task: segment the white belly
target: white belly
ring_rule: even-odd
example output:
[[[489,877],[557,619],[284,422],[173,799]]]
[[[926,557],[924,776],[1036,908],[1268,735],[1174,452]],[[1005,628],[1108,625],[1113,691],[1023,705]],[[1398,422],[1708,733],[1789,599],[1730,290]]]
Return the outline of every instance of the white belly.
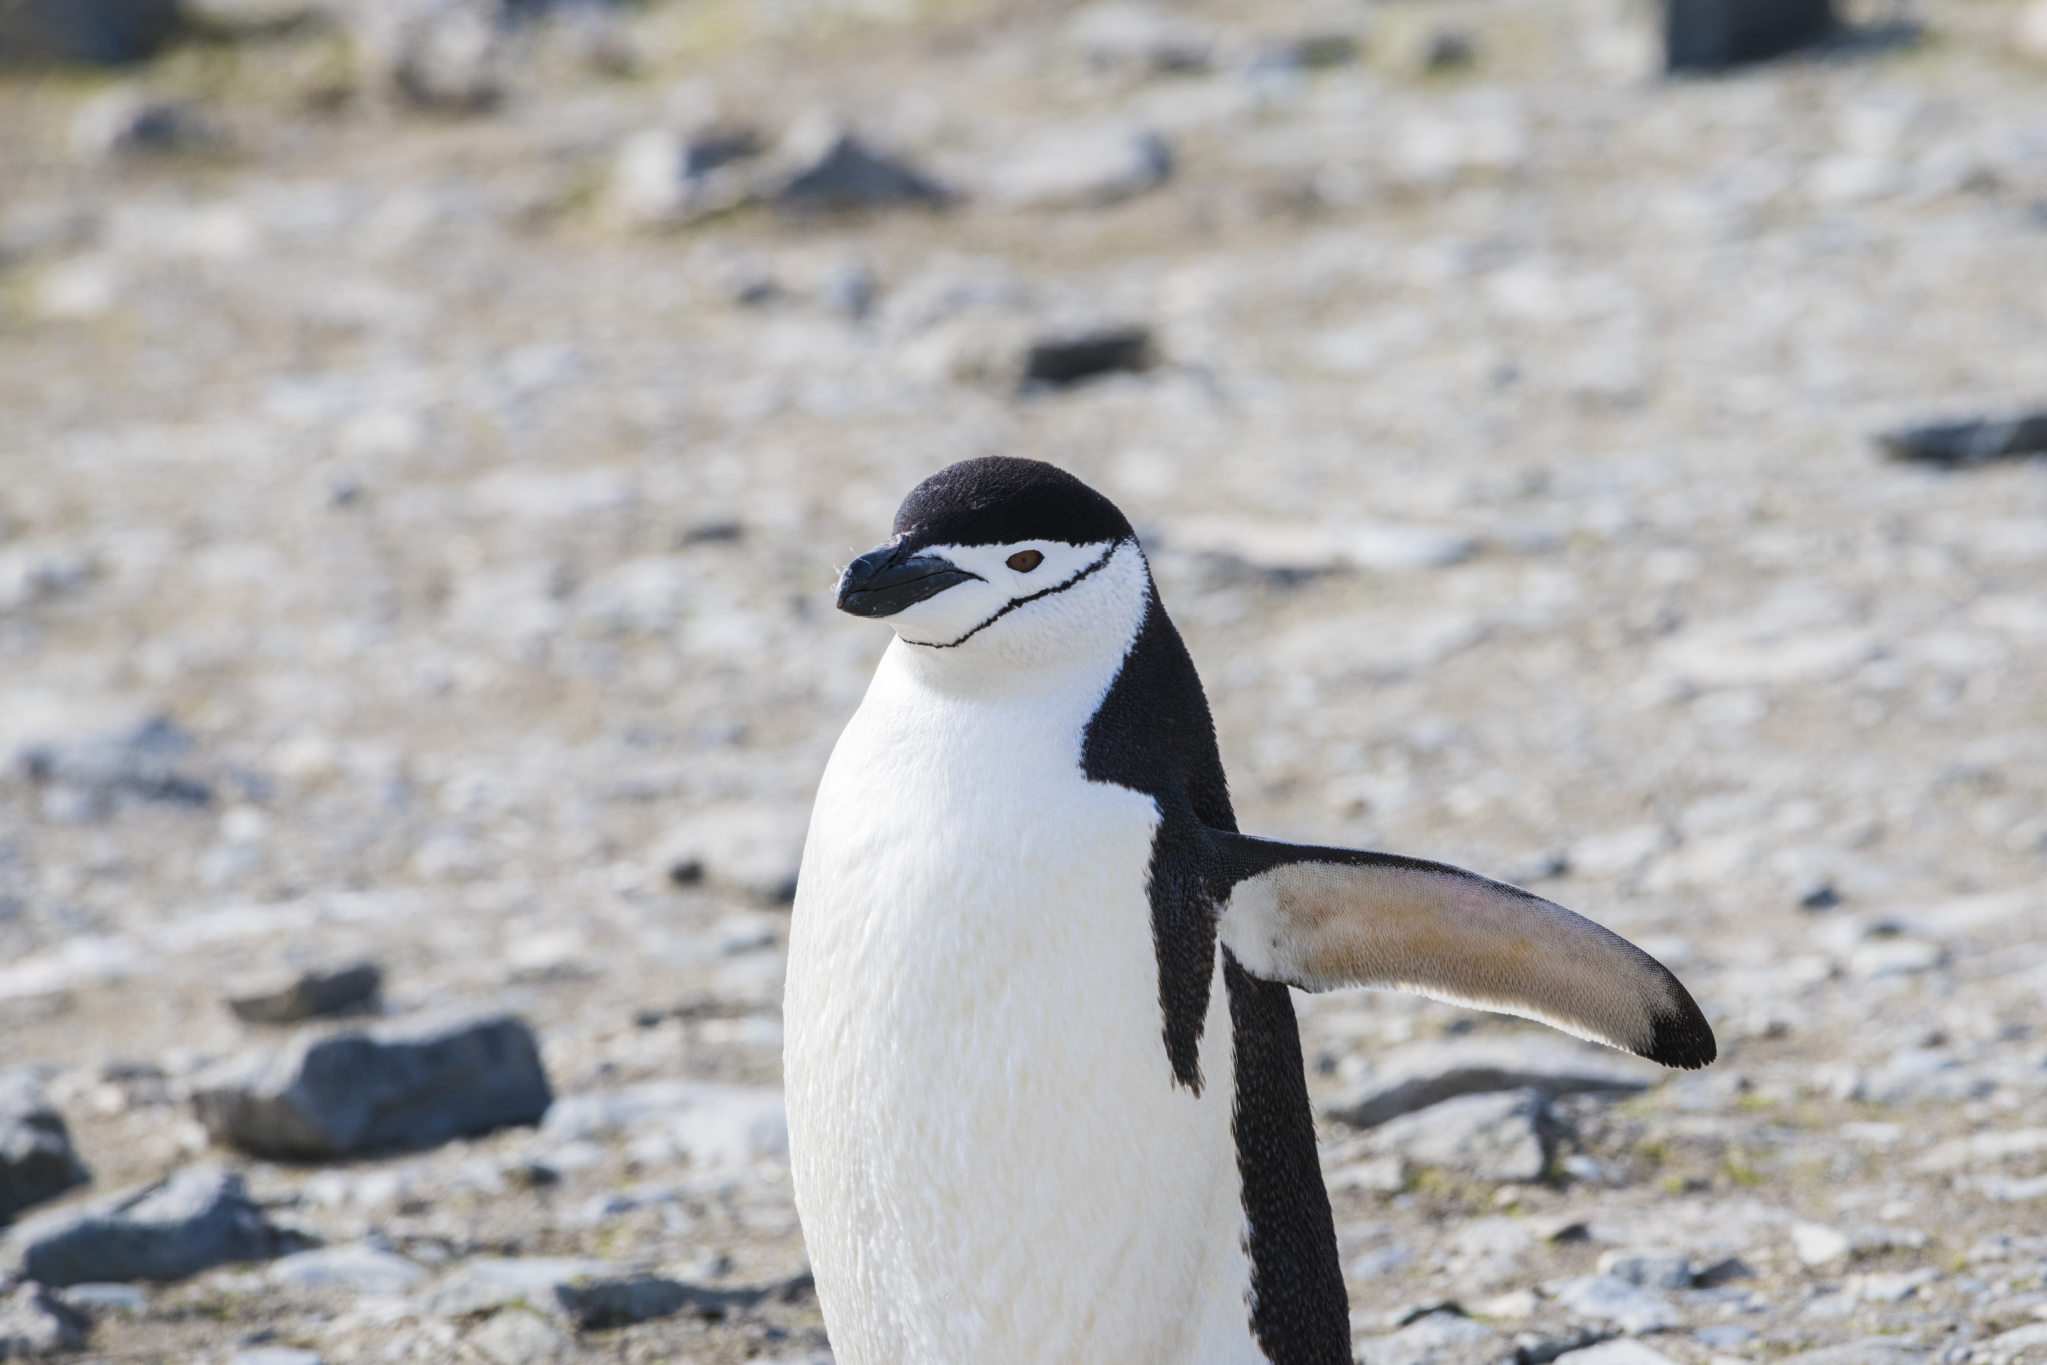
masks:
[[[834,754],[821,788],[799,883],[788,974],[785,1066],[795,1192],[833,1348],[843,1365],[965,1365],[969,1362],[1262,1362],[1249,1334],[1244,1222],[1230,1121],[1233,1090],[1228,1005],[1219,972],[1213,986],[1201,1057],[1206,1084],[1200,1098],[1175,1085],[1165,1051],[1145,875],[1157,813],[1149,797],[1083,779],[1078,767],[1078,721],[935,697],[887,664]]]

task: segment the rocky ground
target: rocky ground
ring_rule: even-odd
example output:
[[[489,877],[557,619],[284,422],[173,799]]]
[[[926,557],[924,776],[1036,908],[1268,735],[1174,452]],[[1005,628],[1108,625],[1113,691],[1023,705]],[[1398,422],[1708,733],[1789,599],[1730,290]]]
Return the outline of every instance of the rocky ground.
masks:
[[[1999,1365],[2047,1353],[2047,460],[1941,469],[1880,459],[1871,435],[1929,419],[2016,415],[2047,400],[2047,63],[2026,53],[2047,23],[2002,0],[1937,0],[1869,12],[1825,50],[1714,77],[1656,78],[1654,32],[1625,5],[1327,0],[1176,10],[900,0],[673,0],[455,37],[386,32],[291,2],[207,0],[204,29],[119,75],[21,70],[0,79],[0,1007],[9,1064],[0,1154],[27,1172],[5,1263],[23,1284],[0,1310],[0,1344],[165,1362],[827,1360],[776,1124],[785,904],[809,792],[886,636],[829,608],[835,566],[881,539],[900,494],[948,460],[994,452],[1058,460],[1128,509],[1207,682],[1246,829],[1443,858],[1527,884],[1632,936],[1679,970],[1716,1024],[1724,1059],[1697,1077],[1655,1075],[1500,1018],[1361,992],[1300,1001],[1363,1362],[1574,1360],[1572,1365]],[[277,1116],[323,1055],[352,1083],[449,1088],[486,1133],[382,1156],[331,1092],[302,1131]],[[226,1007],[304,971],[368,960],[382,990],[333,1020],[255,1023]],[[140,1222],[168,1261],[124,1262],[101,1245]]]

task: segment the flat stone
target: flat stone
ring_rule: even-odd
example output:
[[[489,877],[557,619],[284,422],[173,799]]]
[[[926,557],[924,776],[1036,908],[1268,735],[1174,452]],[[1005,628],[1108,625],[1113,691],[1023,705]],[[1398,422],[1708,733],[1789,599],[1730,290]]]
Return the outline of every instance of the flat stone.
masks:
[[[26,1068],[0,1072],[0,1223],[10,1219],[19,1212],[90,1180],[90,1173],[75,1154],[65,1121],[43,1093],[34,1073]]]
[[[31,1359],[83,1348],[87,1322],[84,1316],[44,1285],[31,1281],[18,1285],[0,1301],[0,1360]]]
[[[788,1297],[788,1282],[765,1286],[717,1288],[620,1267],[607,1262],[572,1258],[506,1258],[471,1261],[444,1278],[426,1298],[426,1312],[437,1317],[466,1317],[516,1307],[552,1314],[581,1329],[619,1327],[688,1310],[710,1314],[777,1296]]]
[[[2047,450],[2047,411],[2014,417],[1984,418],[1911,427],[1884,433],[1875,440],[1888,459],[1929,464],[1947,468],[1962,468],[2024,457]]]
[[[1444,1348],[1477,1342],[1493,1336],[1491,1329],[1479,1322],[1452,1311],[1430,1312],[1389,1335],[1354,1342],[1355,1359],[1361,1365],[1419,1365]]]
[[[273,1284],[312,1289],[342,1288],[368,1294],[402,1294],[418,1285],[429,1275],[425,1268],[400,1255],[369,1246],[357,1245],[305,1251],[281,1258],[267,1267],[266,1278]]]
[[[11,1230],[5,1239],[6,1259],[23,1277],[58,1286],[95,1282],[179,1280],[224,1263],[265,1259],[275,1254],[277,1239],[258,1206],[248,1197],[240,1177],[217,1166],[195,1164],[166,1178],[81,1207],[51,1211],[28,1219]]]
[[[109,1311],[127,1314],[146,1312],[150,1302],[148,1292],[138,1286],[111,1282],[89,1282],[67,1286],[63,1290],[64,1301],[89,1312]]]
[[[991,174],[986,188],[989,197],[1008,206],[1026,208],[1100,207],[1139,195],[1164,183],[1171,175],[1173,160],[1169,146],[1156,133],[1140,128],[1104,124],[1043,134]]]
[[[194,1080],[195,1114],[213,1138],[259,1156],[294,1159],[322,1159],[383,1150],[426,1148],[456,1138],[539,1121],[553,1099],[531,1029],[515,1016],[491,1016],[303,1038],[279,1050],[259,1049],[215,1066]]]
[[[566,1096],[555,1102],[542,1122],[542,1136],[554,1142],[565,1142],[618,1134],[658,1138],[699,1166],[715,1167],[743,1166],[762,1159],[782,1159],[787,1153],[787,1126],[782,1091],[771,1087],[749,1087],[690,1081],[655,1081],[608,1091]]]
[[[1574,1314],[1610,1321],[1624,1331],[1631,1333],[1649,1332],[1675,1325],[1679,1319],[1675,1307],[1665,1299],[1618,1277],[1605,1274],[1574,1277],[1557,1287],[1555,1298]]]
[[[305,969],[288,978],[252,981],[239,985],[228,995],[227,1004],[235,1015],[248,1023],[285,1024],[331,1014],[374,1000],[382,984],[382,970],[373,962],[361,962],[338,967]]]
[[[1678,1254],[1665,1252],[1619,1250],[1602,1253],[1597,1264],[1598,1273],[1615,1277],[1636,1286],[1649,1289],[1678,1290],[1690,1288],[1694,1282],[1690,1259]]]
[[[1566,1355],[1611,1339],[1616,1334],[1611,1328],[1598,1328],[1581,1324],[1561,1335],[1547,1336],[1535,1333],[1521,1333],[1515,1339],[1516,1347],[1513,1358],[1515,1365],[1545,1365]]]
[[[1560,1355],[1555,1359],[1577,1365],[1677,1365],[1671,1358],[1638,1341],[1627,1339],[1619,1339],[1599,1343]]]
[[[1655,1080],[1655,1067],[1610,1050],[1597,1051],[1544,1039],[1432,1041],[1405,1046],[1377,1057],[1368,1080],[1323,1104],[1324,1116],[1361,1128],[1370,1128],[1458,1096],[1529,1088],[1553,1097],[1584,1093],[1629,1094],[1644,1090]]]
[[[1555,1125],[1545,1095],[1531,1088],[1488,1094],[1464,1095],[1388,1121],[1377,1129],[1375,1146],[1422,1165],[1437,1166],[1474,1179],[1504,1182],[1537,1180],[1547,1172],[1555,1145]]]
[[[425,1299],[425,1312],[438,1317],[458,1317],[490,1312],[519,1302],[540,1310],[553,1310],[557,1288],[583,1280],[616,1276],[624,1272],[609,1262],[581,1258],[528,1257],[480,1259],[468,1262],[439,1281]]]
[[[1671,71],[1714,70],[1773,58],[1823,38],[1836,26],[1831,0],[1664,0],[1666,68]]]

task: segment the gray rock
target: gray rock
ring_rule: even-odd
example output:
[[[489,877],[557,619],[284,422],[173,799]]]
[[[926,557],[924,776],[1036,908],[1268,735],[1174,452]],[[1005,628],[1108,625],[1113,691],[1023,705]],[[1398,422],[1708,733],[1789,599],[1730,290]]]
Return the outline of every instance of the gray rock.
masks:
[[[1678,1290],[1690,1288],[1695,1280],[1689,1259],[1679,1254],[1666,1252],[1620,1250],[1602,1254],[1597,1264],[1598,1272],[1646,1289]]]
[[[645,130],[624,141],[615,160],[608,192],[613,210],[627,223],[644,226],[686,222],[743,204],[752,192],[742,164],[761,150],[760,140],[750,129],[710,128],[691,131],[664,128]]]
[[[1779,1358],[1779,1365],[1911,1365],[1926,1358],[1925,1350],[1909,1341],[1885,1337],[1872,1337],[1803,1352]],[[2032,1345],[2047,1344],[2047,1325],[2017,1328],[2006,1337],[2027,1333],[2033,1334]],[[1996,1349],[2003,1337],[1996,1337],[1979,1349],[1978,1359],[2000,1360],[2003,1354]]]
[[[327,1158],[381,1150],[422,1148],[511,1125],[538,1122],[553,1099],[531,1030],[515,1016],[493,1016],[304,1038],[280,1050],[258,1049],[210,1069],[193,1080],[195,1113],[214,1139],[258,1155],[292,1159]]]
[[[425,1312],[436,1317],[464,1317],[487,1313],[518,1304],[551,1311],[556,1305],[556,1290],[579,1282],[618,1277],[621,1269],[605,1261],[564,1257],[484,1258],[466,1263],[442,1279],[425,1298]]]
[[[1373,1128],[1390,1120],[1461,1095],[1530,1088],[1553,1098],[1582,1093],[1628,1094],[1643,1090],[1654,1080],[1654,1067],[1613,1051],[1600,1051],[1545,1039],[1456,1040],[1411,1044],[1378,1057],[1367,1081],[1331,1099],[1323,1107],[1324,1116],[1361,1128]]]
[[[1582,1325],[1561,1335],[1547,1336],[1536,1333],[1522,1333],[1515,1338],[1514,1365],[1544,1365],[1561,1357],[1608,1340],[1615,1335],[1613,1330]]]
[[[1024,383],[1063,386],[1115,372],[1138,372],[1150,367],[1153,359],[1153,345],[1150,330],[1140,325],[1121,325],[1050,335],[1032,341],[1026,354],[1023,375]]]
[[[1989,418],[1911,427],[1877,435],[1876,442],[1885,456],[1897,461],[1925,463],[1948,468],[1968,467],[2047,451],[2047,411],[2008,418]]]
[[[426,1278],[428,1272],[420,1265],[400,1255],[364,1244],[304,1251],[278,1259],[265,1272],[270,1283],[310,1289],[340,1288],[367,1294],[401,1294],[413,1288]]]
[[[8,0],[0,5],[0,67],[75,63],[114,65],[139,61],[154,53],[173,32],[178,20],[177,0]]]
[[[56,1286],[130,1280],[162,1282],[181,1279],[223,1263],[264,1259],[276,1253],[278,1237],[246,1192],[240,1177],[214,1165],[194,1165],[163,1180],[76,1208],[50,1211],[19,1223],[5,1238],[6,1259],[25,1278]]]
[[[782,1091],[771,1087],[749,1087],[694,1081],[653,1081],[609,1091],[567,1096],[548,1109],[542,1135],[554,1142],[569,1142],[618,1133],[663,1139],[661,1146],[701,1167],[738,1167],[762,1158],[775,1159],[786,1155],[788,1138]]]
[[[285,1024],[331,1014],[374,1000],[381,986],[381,969],[372,962],[361,962],[339,967],[307,969],[285,979],[258,980],[240,984],[232,990],[226,1002],[235,1015],[248,1023]]]
[[[950,192],[903,161],[877,151],[849,132],[829,127],[800,129],[784,144],[780,159],[784,168],[764,197],[773,207],[788,213],[803,215],[910,206],[939,207],[951,200]]]
[[[177,762],[192,748],[190,736],[165,717],[157,716],[107,731],[85,731],[32,741],[22,746],[16,757],[29,777],[40,785],[70,791],[102,810],[116,799],[126,797],[188,805],[206,804],[212,797],[211,787],[179,770]]]
[[[1832,0],[1664,0],[1665,65],[1669,71],[1715,70],[1776,57],[1825,37],[1836,27]]]
[[[1474,1179],[1505,1182],[1539,1180],[1548,1170],[1555,1150],[1557,1125],[1544,1095],[1536,1089],[1462,1096],[1388,1121],[1376,1131],[1374,1146],[1419,1164],[1437,1166]]]
[[[593,1329],[623,1326],[688,1310],[713,1314],[730,1307],[758,1300],[759,1291],[717,1289],[649,1274],[597,1277],[556,1287],[555,1298],[562,1311],[580,1328]]]
[[[1670,1357],[1638,1341],[1622,1339],[1605,1341],[1560,1355],[1556,1359],[1575,1365],[1677,1365]]]
[[[63,1118],[45,1097],[32,1070],[22,1069],[0,1073],[0,1222],[12,1218],[16,1213],[90,1180],[90,1173],[76,1156]]]
[[[1468,1345],[1492,1337],[1491,1328],[1453,1311],[1430,1312],[1387,1336],[1361,1339],[1355,1343],[1355,1359],[1362,1365],[1421,1365],[1445,1347]]]
[[[21,1284],[0,1301],[0,1360],[39,1358],[82,1348],[87,1324],[85,1317],[44,1285],[32,1281]]]
[[[1164,183],[1171,174],[1173,161],[1169,147],[1161,137],[1146,129],[1110,125],[1075,129],[1043,135],[990,175],[986,191],[991,199],[1013,207],[1046,208],[1103,206],[1139,195]]]
[[[322,1365],[322,1356],[316,1351],[301,1348],[264,1346],[238,1352],[228,1358],[228,1365]]]
[[[1575,1314],[1612,1322],[1624,1332],[1635,1333],[1656,1331],[1677,1324],[1678,1312],[1668,1301],[1628,1281],[1609,1274],[1574,1277],[1557,1287],[1555,1295],[1558,1302]]]

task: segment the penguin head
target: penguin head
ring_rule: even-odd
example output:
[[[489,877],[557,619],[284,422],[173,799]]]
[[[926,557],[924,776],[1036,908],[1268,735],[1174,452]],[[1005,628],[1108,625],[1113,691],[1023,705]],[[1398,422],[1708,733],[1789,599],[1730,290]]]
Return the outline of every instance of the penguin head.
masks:
[[[896,515],[893,538],[848,564],[838,583],[837,606],[852,615],[887,619],[905,644],[975,655],[998,653],[1015,660],[1063,655],[1087,648],[1107,628],[1119,649],[1126,642],[1132,610],[1140,617],[1150,591],[1149,576],[1128,520],[1107,498],[1052,464],[989,456],[950,465],[912,489]]]

